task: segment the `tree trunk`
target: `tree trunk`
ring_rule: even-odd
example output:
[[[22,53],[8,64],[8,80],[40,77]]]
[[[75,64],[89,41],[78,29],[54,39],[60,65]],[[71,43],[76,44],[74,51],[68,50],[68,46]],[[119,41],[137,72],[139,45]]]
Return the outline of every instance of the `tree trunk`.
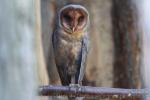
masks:
[[[133,0],[113,0],[112,11],[112,20],[113,30],[114,48],[114,87],[125,88],[140,88],[141,86],[140,66],[141,49],[140,42],[141,38],[138,30],[137,23],[138,25],[137,15],[137,11],[136,7],[132,1]]]

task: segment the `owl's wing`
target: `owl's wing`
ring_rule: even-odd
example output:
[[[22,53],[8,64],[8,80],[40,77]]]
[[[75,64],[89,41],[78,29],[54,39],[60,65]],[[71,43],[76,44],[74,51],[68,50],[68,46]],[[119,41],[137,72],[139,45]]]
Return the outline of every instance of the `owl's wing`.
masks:
[[[59,49],[58,46],[58,38],[56,34],[58,34],[56,32],[58,31],[55,31],[52,35],[52,41],[54,56],[55,62],[57,69],[57,70],[59,74],[62,85],[69,85],[70,81],[69,82],[70,78],[69,76],[68,76],[66,71],[68,71],[64,68],[66,68],[65,60],[63,64],[58,62],[62,60],[62,59],[58,57],[60,56],[58,56],[56,51]],[[59,60],[57,63],[56,59]]]
[[[78,83],[81,84],[82,84],[82,82],[85,72],[86,63],[88,50],[89,48],[89,40],[87,36],[85,36],[82,41],[81,55],[81,62],[79,76]]]

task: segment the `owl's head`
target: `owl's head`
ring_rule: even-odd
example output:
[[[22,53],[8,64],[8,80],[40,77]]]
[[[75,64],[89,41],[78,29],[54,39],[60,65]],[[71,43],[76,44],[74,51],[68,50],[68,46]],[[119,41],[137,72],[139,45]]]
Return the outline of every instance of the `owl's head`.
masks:
[[[62,8],[59,13],[59,23],[60,27],[61,27],[66,31],[70,33],[73,33],[83,31],[87,28],[89,19],[89,15],[87,9],[80,5],[75,5],[71,4],[69,5],[68,5]]]

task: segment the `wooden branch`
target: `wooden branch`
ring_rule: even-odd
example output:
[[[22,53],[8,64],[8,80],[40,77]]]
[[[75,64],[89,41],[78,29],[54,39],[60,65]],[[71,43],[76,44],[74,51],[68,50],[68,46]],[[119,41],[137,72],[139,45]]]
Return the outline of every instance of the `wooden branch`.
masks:
[[[85,86],[77,87],[61,86],[41,86],[39,90],[39,95],[42,96],[68,96],[68,95],[80,97],[80,96],[87,97],[95,97],[106,98],[110,97],[108,98],[144,98],[147,94],[148,96],[149,90],[147,89],[125,89],[115,88],[111,88],[95,87]]]

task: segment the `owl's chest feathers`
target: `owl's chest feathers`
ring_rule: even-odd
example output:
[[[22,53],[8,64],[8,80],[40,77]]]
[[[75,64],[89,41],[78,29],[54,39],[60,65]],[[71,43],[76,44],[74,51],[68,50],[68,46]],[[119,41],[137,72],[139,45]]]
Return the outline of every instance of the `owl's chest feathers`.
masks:
[[[65,51],[63,52],[66,54],[77,56],[78,52],[79,53],[81,49],[81,41],[75,40],[71,40],[73,41],[68,40],[65,38],[61,38],[60,41],[60,48]]]
[[[67,59],[72,60],[78,60],[79,58],[79,56],[81,51],[82,39],[75,39],[71,37],[64,35],[60,35],[58,39],[59,39],[58,42],[58,50],[57,48],[58,52],[57,53],[60,57],[61,58],[65,59],[63,60],[69,60]]]

